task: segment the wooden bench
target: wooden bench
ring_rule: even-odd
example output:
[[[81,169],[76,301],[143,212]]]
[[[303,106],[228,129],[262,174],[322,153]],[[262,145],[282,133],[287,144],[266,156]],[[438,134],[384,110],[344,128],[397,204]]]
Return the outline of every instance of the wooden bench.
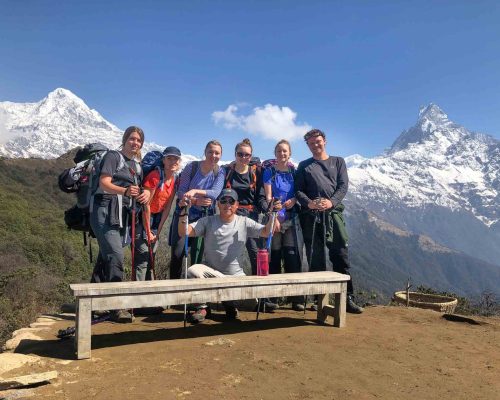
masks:
[[[280,274],[265,276],[245,276],[203,279],[144,281],[105,283],[71,284],[70,288],[77,301],[75,342],[77,359],[91,358],[91,311],[98,311],[120,309],[132,309],[170,305],[212,302],[286,296],[319,294],[317,320],[323,324],[328,316],[333,316],[333,326],[344,327],[346,318],[346,293],[349,276],[333,272],[308,272],[304,273]],[[334,294],[334,307],[329,305],[328,294]]]

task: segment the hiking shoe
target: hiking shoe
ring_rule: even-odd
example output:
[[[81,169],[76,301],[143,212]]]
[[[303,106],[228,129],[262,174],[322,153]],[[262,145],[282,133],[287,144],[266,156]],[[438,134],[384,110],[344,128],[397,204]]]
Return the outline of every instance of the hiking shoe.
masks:
[[[356,304],[353,299],[352,296],[348,295],[347,297],[346,308],[347,313],[360,314],[364,311],[364,309]]]
[[[270,301],[267,298],[266,300],[262,299],[260,302],[260,312],[273,313],[274,313],[275,310],[279,308],[279,305]],[[257,311],[258,305],[255,306],[255,311]]]
[[[98,319],[103,317],[108,316],[110,315],[110,311],[104,310],[106,311],[97,310],[92,312],[92,319]]]
[[[133,322],[134,318],[132,314],[127,310],[115,310],[111,312],[110,319],[111,321],[119,323],[129,323]]]
[[[188,321],[191,323],[196,324],[202,322],[206,319],[207,313],[207,309],[205,308],[199,308],[194,312],[190,314],[189,313]]]
[[[294,302],[293,304],[292,302],[292,310],[297,311],[303,312],[305,309],[304,304],[302,303],[298,303]]]
[[[226,311],[225,309],[226,315],[226,320],[229,321],[239,320],[239,313],[237,308],[235,307],[226,307]]]

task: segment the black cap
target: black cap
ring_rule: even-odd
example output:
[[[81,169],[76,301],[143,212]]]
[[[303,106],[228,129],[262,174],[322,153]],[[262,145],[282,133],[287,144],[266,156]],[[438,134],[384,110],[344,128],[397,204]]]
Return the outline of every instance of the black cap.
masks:
[[[238,201],[238,196],[237,192],[230,188],[226,188],[224,189],[223,189],[218,197],[218,201],[219,200],[224,197],[229,197],[235,200],[236,201]]]
[[[173,146],[168,146],[163,152],[163,157],[172,156],[181,157],[181,153],[179,149],[178,148]]]

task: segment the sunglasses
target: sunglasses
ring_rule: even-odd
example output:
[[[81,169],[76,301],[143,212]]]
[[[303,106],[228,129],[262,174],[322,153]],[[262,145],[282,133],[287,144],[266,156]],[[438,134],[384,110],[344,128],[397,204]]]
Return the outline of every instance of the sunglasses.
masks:
[[[243,158],[247,158],[251,157],[251,154],[250,153],[238,152],[236,153],[238,157]]]
[[[228,197],[224,197],[219,200],[220,204],[228,204],[233,205],[235,204],[235,200],[232,198]]]

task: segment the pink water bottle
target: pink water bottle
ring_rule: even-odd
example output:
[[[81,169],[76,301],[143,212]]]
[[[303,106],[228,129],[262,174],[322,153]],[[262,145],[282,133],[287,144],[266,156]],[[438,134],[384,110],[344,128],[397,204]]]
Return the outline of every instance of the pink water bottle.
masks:
[[[267,250],[265,249],[259,249],[257,255],[257,275],[260,276],[265,276],[269,275],[269,255]]]

